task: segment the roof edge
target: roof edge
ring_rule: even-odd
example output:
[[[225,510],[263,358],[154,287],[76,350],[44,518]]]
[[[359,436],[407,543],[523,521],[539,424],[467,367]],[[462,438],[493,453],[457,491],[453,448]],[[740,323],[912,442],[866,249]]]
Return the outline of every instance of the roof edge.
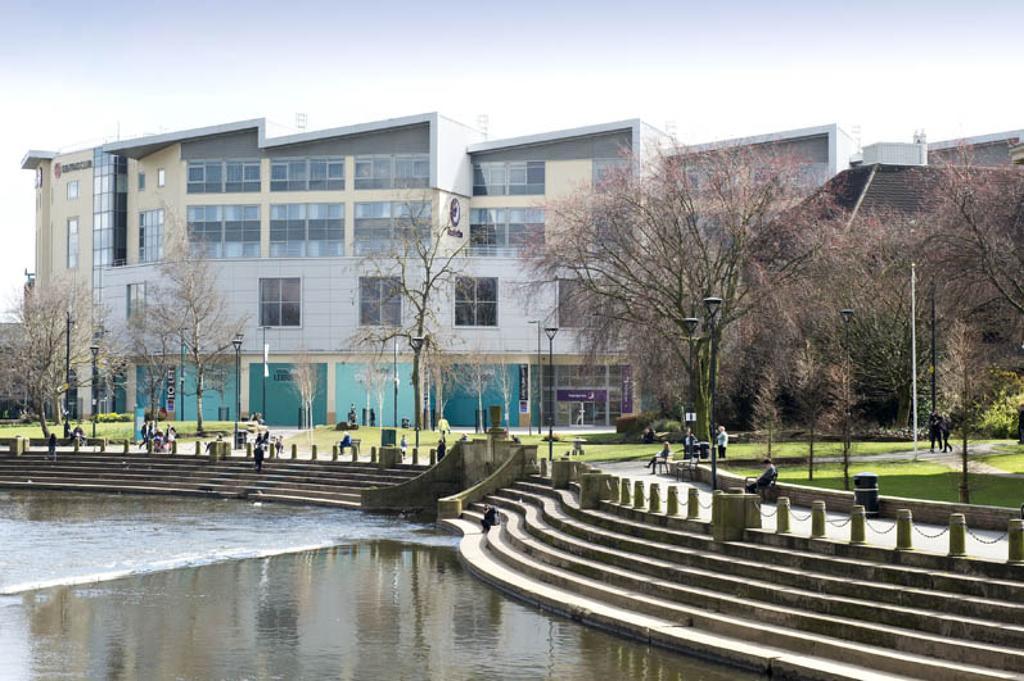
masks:
[[[969,145],[990,143],[994,142],[1007,141],[1014,137],[1024,140],[1024,130],[1010,130],[1001,132],[944,140],[933,142],[927,144],[929,150],[940,150],[954,148],[964,144]]]
[[[23,157],[21,163],[21,169],[34,170],[38,167],[41,162],[52,160],[56,157],[57,153],[52,151],[38,150],[29,150]]]
[[[601,134],[623,130],[638,131],[643,124],[639,118],[618,121],[534,134],[470,144],[467,148],[467,152],[471,154],[542,144],[562,140]]]

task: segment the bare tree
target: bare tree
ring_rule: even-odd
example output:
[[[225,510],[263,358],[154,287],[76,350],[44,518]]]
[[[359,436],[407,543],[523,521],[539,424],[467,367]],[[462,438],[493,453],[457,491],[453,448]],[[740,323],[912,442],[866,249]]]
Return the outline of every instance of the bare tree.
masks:
[[[852,451],[852,414],[853,408],[856,403],[856,394],[854,387],[852,363],[848,360],[831,365],[828,369],[829,381],[834,387],[832,407],[828,414],[830,422],[840,427],[843,435],[841,456],[842,460],[844,490],[850,490],[849,468]]]
[[[190,364],[196,375],[195,386],[197,409],[197,433],[204,434],[203,399],[209,377],[214,379],[229,362],[233,350],[232,340],[241,333],[246,318],[232,314],[219,286],[214,266],[201,250],[202,241],[191,243],[184,227],[172,224],[172,228],[167,230],[166,259],[160,268],[166,283],[161,292],[161,304],[151,308],[151,323],[179,331]]]
[[[624,171],[607,177],[597,191],[579,194],[548,206],[549,225],[544,246],[528,256],[534,274],[540,281],[566,277],[574,282],[576,301],[588,325],[581,330],[581,340],[591,354],[625,350],[641,362],[647,359],[684,370],[696,387],[697,431],[709,433],[710,328],[698,341],[696,366],[689,365],[686,318],[702,316],[702,299],[714,295],[724,300],[714,332],[715,342],[758,303],[755,293],[767,290],[797,273],[813,248],[814,223],[824,213],[810,204],[797,205],[807,194],[795,161],[748,146],[698,153],[678,149],[674,155],[658,157],[645,164],[645,172]],[[638,354],[633,347],[636,338],[659,348],[656,356]]]
[[[455,388],[458,384],[458,374],[454,356],[435,345],[432,345],[427,360],[427,366],[430,373],[430,381],[433,389],[435,407],[440,418],[444,416],[446,406]]]
[[[87,289],[79,287],[73,278],[56,277],[45,286],[37,285],[27,288],[12,313],[16,324],[10,335],[8,361],[14,371],[7,374],[10,380],[17,374],[17,380],[39,421],[44,437],[50,436],[45,407],[52,407],[56,422],[60,423],[62,411],[61,401],[64,391],[69,389],[66,380],[66,370],[69,358],[71,369],[81,376],[83,367],[90,365],[92,360],[89,348],[102,324],[101,311],[93,303]],[[78,386],[91,384],[89,379],[75,381]],[[72,320],[69,340],[69,314]],[[70,415],[64,414],[66,424]]]
[[[451,225],[447,221],[448,211],[436,210],[428,193],[412,195],[408,201],[393,204],[399,214],[388,217],[385,229],[387,237],[384,241],[367,243],[366,248],[370,253],[365,266],[374,277],[392,282],[393,296],[402,300],[402,319],[376,319],[363,325],[355,337],[355,342],[364,346],[375,347],[398,338],[408,343],[416,337],[425,339],[424,347],[440,344],[440,336],[437,315],[441,295],[453,282],[456,274],[462,270],[464,242],[450,236]],[[421,351],[413,354],[412,380],[416,409],[415,426],[422,429],[423,422],[420,368]],[[436,213],[445,213],[443,221]]]
[[[181,343],[181,338],[178,330],[158,323],[154,324],[142,311],[134,312],[127,321],[127,342],[126,355],[137,367],[141,368],[138,387],[146,396],[150,414],[156,419],[159,397],[167,384],[168,376],[176,367],[176,362]],[[184,396],[177,396],[180,401]]]
[[[774,369],[769,366],[763,372],[756,392],[754,404],[754,418],[755,426],[766,433],[767,439],[767,454],[771,458],[773,443],[780,426],[780,412],[777,401],[779,394],[779,383]]]
[[[460,383],[466,390],[476,395],[479,427],[483,428],[484,423],[483,394],[495,384],[495,368],[491,358],[480,351],[472,351],[465,358],[460,367],[461,371]]]
[[[308,443],[312,444],[313,434],[313,423],[312,406],[321,389],[319,374],[319,364],[312,355],[305,350],[301,350],[293,363],[290,379],[292,387],[298,396],[302,406],[303,420],[302,427],[307,430]]]
[[[369,409],[371,396],[375,399],[377,408],[375,424],[381,423],[385,393],[393,380],[388,371],[388,363],[384,361],[383,351],[370,354],[360,375],[360,379],[367,390],[367,408]]]
[[[505,423],[506,427],[510,427],[510,410],[512,405],[516,383],[511,371],[519,365],[507,362],[503,354],[497,365],[497,385],[501,393],[503,401]]]
[[[815,441],[832,396],[832,392],[827,368],[818,352],[808,339],[798,354],[790,381],[790,387],[798,407],[798,412],[802,423],[807,430],[808,452],[808,479],[813,481],[814,469],[814,451]]]
[[[959,487],[959,498],[962,503],[970,503],[970,493],[968,471],[968,440],[977,428],[979,418],[985,406],[991,381],[985,359],[984,350],[979,344],[977,336],[966,323],[958,320],[952,324],[948,334],[947,351],[942,371],[943,375],[942,385],[945,400],[949,407],[954,427],[961,440],[961,481]]]

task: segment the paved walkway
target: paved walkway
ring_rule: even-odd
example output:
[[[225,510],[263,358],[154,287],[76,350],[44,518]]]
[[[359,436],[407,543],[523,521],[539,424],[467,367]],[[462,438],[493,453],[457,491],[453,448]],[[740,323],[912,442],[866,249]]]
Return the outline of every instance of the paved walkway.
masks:
[[[681,506],[686,502],[689,487],[696,487],[699,491],[700,519],[710,520],[711,491],[709,486],[703,483],[677,482],[674,476],[664,474],[652,475],[641,461],[599,463],[595,464],[603,471],[614,475],[644,482],[645,486],[651,482],[659,482],[663,507],[667,498],[667,487],[677,487]],[[967,539],[967,550],[970,556],[1006,561],[1008,553],[1008,543],[1004,532],[985,530],[970,530]],[[913,543],[915,549],[946,555],[948,551],[948,535],[946,526],[915,522],[914,526]],[[866,539],[868,544],[895,549],[896,540],[895,520],[886,518],[867,520]],[[850,529],[848,515],[839,513],[827,513],[826,535],[831,539],[848,540]],[[792,506],[790,527],[793,534],[811,536],[810,507]],[[762,506],[762,521],[764,529],[774,531],[776,527],[776,504],[765,502]]]

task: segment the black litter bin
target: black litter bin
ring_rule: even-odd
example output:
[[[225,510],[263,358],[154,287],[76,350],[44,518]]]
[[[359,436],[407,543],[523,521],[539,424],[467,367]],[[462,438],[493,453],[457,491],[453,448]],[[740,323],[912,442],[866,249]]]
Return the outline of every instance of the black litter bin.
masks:
[[[709,459],[710,455],[710,442],[703,441],[698,443],[697,447],[699,452],[700,459]]]
[[[879,511],[879,498],[878,475],[870,472],[865,472],[853,475],[854,487],[855,503],[864,507],[868,517],[874,517],[878,515]]]
[[[247,441],[247,437],[248,433],[245,431],[239,431],[235,434],[234,449],[241,449],[245,447]]]
[[[396,446],[396,430],[391,428],[385,428],[381,430],[381,443],[382,447],[392,447]]]

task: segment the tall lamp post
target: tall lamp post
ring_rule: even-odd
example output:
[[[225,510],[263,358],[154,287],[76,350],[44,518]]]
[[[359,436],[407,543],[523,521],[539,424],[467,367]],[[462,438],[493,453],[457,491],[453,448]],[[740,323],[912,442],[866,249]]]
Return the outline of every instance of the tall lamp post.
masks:
[[[684,428],[688,423],[687,418],[688,414],[695,412],[696,396],[696,381],[697,371],[694,362],[694,346],[697,340],[696,331],[700,323],[698,318],[694,317],[687,317],[683,321],[688,338],[689,352],[689,364],[691,375],[689,383],[689,405],[684,411]],[[686,450],[685,454],[692,457],[695,452]]]
[[[184,421],[185,417],[185,381],[184,368],[185,348],[184,335],[183,332],[180,336],[179,380],[179,390],[177,398],[178,410],[178,421]]]
[[[65,431],[71,430],[68,421],[70,415],[70,402],[69,402],[71,382],[71,374],[70,361],[72,328],[75,322],[70,309],[66,312],[66,384],[64,396],[64,407]]]
[[[548,397],[549,401],[548,416],[548,420],[549,462],[553,460],[553,423],[554,409],[553,405],[554,391],[553,343],[553,339],[559,331],[558,327],[546,327],[544,330],[549,340],[549,384]]]
[[[937,376],[936,320],[935,285],[934,279],[930,286],[930,327],[931,343],[930,392],[931,412],[937,413],[937,386],[936,384]]]
[[[418,450],[420,444],[419,439],[421,425],[422,407],[422,402],[423,396],[420,395],[416,407],[415,421],[414,425],[415,429],[415,446]],[[410,339],[410,344],[414,353],[415,363],[418,369],[421,369],[419,363],[420,353],[425,342],[425,338],[421,336],[415,336]],[[419,392],[419,384],[414,387],[414,393]],[[419,383],[419,376],[417,375],[417,383]]]
[[[239,332],[232,341],[235,350],[236,360],[236,367],[235,386],[236,397],[234,425],[233,448],[237,448],[239,431],[238,427],[240,412],[240,351],[243,340],[243,335]]]
[[[848,457],[851,447],[851,420],[850,387],[852,380],[852,367],[851,350],[849,340],[849,328],[851,319],[855,311],[849,308],[845,308],[839,311],[843,322],[844,332],[844,344],[846,352],[847,373],[846,380],[845,408],[844,437],[844,452]]]
[[[97,359],[99,350],[99,346],[94,342],[90,347],[92,358],[91,395],[92,411],[91,415],[92,419],[92,437],[96,439],[96,424],[98,400],[98,380]]]
[[[717,429],[715,413],[715,407],[717,372],[717,333],[716,329],[718,313],[722,304],[722,299],[718,297],[705,297],[703,301],[707,314],[708,330],[710,341],[710,353],[709,418],[710,434],[709,443],[711,447],[712,480],[711,485],[712,490],[717,489],[717,447],[715,441],[715,433]]]
[[[396,430],[398,427],[398,404],[399,378],[397,366],[398,364],[398,341],[397,336],[394,339],[393,368],[393,376],[394,380],[393,395],[394,399],[393,404],[393,425]]]

